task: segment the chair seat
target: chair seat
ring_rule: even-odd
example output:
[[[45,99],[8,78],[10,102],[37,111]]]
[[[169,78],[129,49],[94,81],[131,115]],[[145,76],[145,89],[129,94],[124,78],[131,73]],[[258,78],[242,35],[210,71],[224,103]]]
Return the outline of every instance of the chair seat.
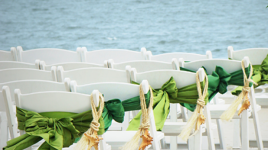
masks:
[[[64,148],[61,150],[74,150],[74,149],[76,145],[76,143],[72,144],[69,148]],[[111,150],[111,145],[107,144],[106,145],[106,149],[104,150]]]
[[[105,133],[104,137],[107,143],[111,144],[111,145],[125,143],[131,140],[134,135],[135,135],[137,131],[109,131]],[[164,138],[164,133],[159,131],[158,130],[157,135],[158,139],[160,140]]]
[[[166,136],[178,136],[182,131],[186,125],[188,123],[184,122],[165,122],[164,126],[162,130],[162,131],[165,135]],[[201,126],[202,133],[206,132],[205,131],[205,126]]]
[[[230,104],[216,104],[214,105],[210,105],[209,107],[211,114],[211,119],[220,119],[220,117],[223,113],[225,111],[230,107]],[[233,118],[234,119],[240,119],[241,117],[237,115],[237,114],[236,112]],[[251,115],[251,109],[248,109],[248,113],[250,113],[249,116]],[[240,105],[237,110],[238,111],[240,109],[241,105]]]
[[[108,131],[121,131],[122,129],[122,123],[119,123],[113,120],[112,119],[112,124],[109,128]]]

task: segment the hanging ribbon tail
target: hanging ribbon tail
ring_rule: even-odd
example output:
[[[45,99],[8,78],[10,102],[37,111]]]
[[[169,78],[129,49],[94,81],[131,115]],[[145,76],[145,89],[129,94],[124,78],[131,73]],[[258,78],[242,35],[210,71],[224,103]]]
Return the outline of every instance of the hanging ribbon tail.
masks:
[[[207,94],[208,88],[208,80],[206,75],[205,78],[205,86],[202,94],[202,91],[199,76],[199,74],[197,70],[196,77],[196,81],[199,98],[197,101],[197,105],[194,112],[191,117],[188,121],[185,127],[181,133],[180,133],[179,137],[183,138],[182,139],[182,140],[187,141],[195,125],[195,131],[191,136],[195,135],[200,128],[201,125],[205,123],[205,118],[203,114],[203,107],[206,105],[204,100]]]
[[[138,147],[140,148],[139,149],[140,150],[144,150],[147,146],[152,144],[153,139],[150,135],[148,131],[148,129],[150,128],[149,115],[151,110],[152,112],[153,98],[153,93],[151,87],[150,90],[150,102],[148,107],[147,109],[143,90],[141,84],[140,86],[140,96],[142,116],[142,121],[139,129],[131,140],[132,141],[127,142],[123,147],[120,148],[123,150],[136,150]],[[140,146],[141,147],[139,147],[139,141],[141,137],[142,138],[142,142]]]
[[[238,115],[240,115],[243,111],[248,109],[250,105],[248,94],[250,91],[250,83],[257,85],[251,78],[253,72],[252,65],[249,66],[251,67],[250,72],[248,79],[247,76],[245,72],[245,68],[244,66],[243,59],[241,63],[241,64],[244,76],[244,86],[242,90],[242,91],[237,98],[230,106],[221,116],[221,119],[224,120],[228,121],[232,119],[236,112],[240,104],[243,102],[243,103],[240,109],[239,110]]]
[[[90,125],[90,128],[84,133],[82,137],[79,141],[74,149],[75,150],[85,150],[87,146],[88,148],[86,149],[90,150],[93,146],[95,149],[96,150],[98,150],[98,145],[100,140],[102,140],[102,138],[100,137],[98,137],[98,133],[97,133],[99,130],[100,124],[98,121],[100,118],[102,114],[104,106],[104,101],[103,97],[101,93],[99,93],[100,100],[100,104],[99,109],[97,112],[96,107],[93,100],[93,96],[91,94],[91,106],[92,110],[93,120]]]
[[[195,135],[200,128],[200,124],[201,126],[204,122],[205,124],[205,119],[204,115],[199,113],[199,110],[203,111],[201,110],[203,109],[197,108],[196,108],[190,119],[188,121],[185,127],[182,132],[181,132],[179,136],[182,140],[187,141],[190,136],[190,135],[194,128],[195,126],[195,131],[191,136]],[[199,105],[196,107],[200,107]]]
[[[237,98],[230,106],[221,116],[220,118],[223,120],[224,120],[228,121],[232,119],[235,114],[237,110],[239,105],[240,105],[244,98],[247,93],[247,91],[246,93],[243,89],[242,91]]]

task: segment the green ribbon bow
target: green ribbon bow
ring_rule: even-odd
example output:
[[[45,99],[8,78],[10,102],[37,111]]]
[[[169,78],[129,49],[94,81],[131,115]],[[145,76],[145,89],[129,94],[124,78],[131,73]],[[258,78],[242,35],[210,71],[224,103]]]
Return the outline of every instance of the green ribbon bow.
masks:
[[[223,94],[228,91],[227,90],[228,82],[229,82],[231,78],[231,74],[230,74],[223,69],[222,67],[218,66],[217,65],[215,71],[213,71],[211,75],[208,75],[209,86],[208,87],[209,99],[211,100],[218,92],[222,94]]]
[[[244,78],[242,69],[231,73],[229,73],[222,68],[221,66],[216,66],[214,71],[209,75],[208,73],[208,77],[209,87],[208,85],[209,102],[218,92],[222,94],[223,94],[227,92],[227,87],[228,85],[232,85],[243,86],[244,84]],[[248,77],[250,72],[250,67],[248,67],[244,69],[246,73]],[[190,70],[186,68],[181,67],[180,69],[184,71],[186,71],[195,72],[192,70]],[[205,66],[201,66],[205,69],[206,72],[206,70]],[[250,83],[250,87],[252,84],[253,83]]]
[[[117,122],[122,123],[124,120],[125,111],[141,110],[140,101],[140,96],[137,96],[123,101],[116,99],[109,100],[105,102],[105,106],[103,111],[102,116],[104,120],[105,124],[105,130],[106,132],[111,125],[112,123],[112,120],[114,120]],[[150,93],[149,91],[146,95],[145,93],[145,98],[147,106],[148,106],[150,98]]]
[[[268,84],[268,54],[266,57],[261,64],[262,65],[253,65],[253,71],[252,80],[259,85],[256,86],[254,85],[255,88],[261,85]],[[238,87],[234,90],[232,92],[233,95],[238,95],[242,92],[242,88],[244,88],[240,86]]]
[[[110,126],[111,126],[113,118],[116,122],[122,123],[124,120],[124,108],[120,100],[118,99],[114,99],[116,100],[110,100],[106,102],[105,101],[105,106],[103,110],[102,117],[104,118],[105,126],[105,131],[107,131]]]
[[[157,131],[162,130],[163,127],[168,114],[169,114],[170,103],[181,103],[183,106],[192,111],[195,109],[197,98],[198,100],[198,95],[197,88],[196,84],[194,84],[178,89],[176,85],[176,83],[173,77],[172,77],[159,89],[153,89],[154,99],[153,107],[153,111],[155,119],[156,129],[159,130]],[[141,112],[139,112],[131,121],[129,126],[127,130],[136,130],[139,128],[140,122]],[[206,97],[205,101],[208,102],[208,100]],[[202,82],[202,87],[203,89],[204,85]],[[138,83],[132,82],[136,85]]]
[[[64,147],[68,147],[74,143],[76,137],[78,137],[88,129],[92,120],[92,114],[91,110],[78,114],[74,113],[64,112],[52,112],[38,113],[20,108],[17,107],[18,128],[21,130],[25,130],[26,134],[22,135],[7,142],[7,146],[3,150],[19,150],[24,149],[34,144],[43,139],[46,141],[39,147],[39,150],[48,150],[46,149],[55,150],[60,150]],[[100,120],[101,126],[100,126],[98,134],[104,134],[104,123],[102,117]]]

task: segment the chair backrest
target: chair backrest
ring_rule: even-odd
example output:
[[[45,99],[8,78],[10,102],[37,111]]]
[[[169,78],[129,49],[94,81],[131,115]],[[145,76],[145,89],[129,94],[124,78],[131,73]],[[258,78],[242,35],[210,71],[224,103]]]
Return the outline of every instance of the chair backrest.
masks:
[[[117,62],[123,62],[135,60],[146,60],[145,53],[146,50],[142,48],[141,51],[141,52],[134,51],[122,49],[105,49],[101,50],[87,51],[88,50],[84,47],[83,46],[82,56],[84,61],[87,62],[92,63],[101,64],[106,60],[112,59],[116,61]]]
[[[65,83],[53,82],[55,81],[37,80],[20,80],[8,82],[2,83],[0,83],[0,87],[7,86],[8,86],[11,92],[11,96],[12,100],[16,100],[14,98],[14,90],[16,89],[20,89],[23,94],[33,93],[37,92],[52,91],[61,91],[70,92],[70,79],[66,78],[64,82]]]
[[[108,61],[108,67],[114,69],[125,70],[126,65],[127,66],[130,66],[134,68],[139,72],[143,72],[155,70],[179,70],[179,67],[177,59],[173,59],[169,62],[154,61],[144,60],[138,60],[125,62],[119,63],[113,63],[115,62],[111,59],[109,60]]]
[[[201,67],[204,66],[209,74],[211,74],[213,70],[214,72],[216,66],[220,66],[224,68],[228,73],[231,73],[241,69],[241,61],[234,60],[220,59],[210,59],[206,60],[200,60],[188,62],[186,63],[182,62],[179,60],[181,62],[179,62],[182,67],[192,70],[196,70]],[[246,57],[242,60],[244,60],[244,66],[247,67],[249,66],[249,59],[250,58]]]
[[[252,64],[253,65],[260,65],[262,62],[266,57],[268,53],[268,48],[254,48],[246,49],[235,51],[234,51],[232,46],[229,46],[228,49],[228,58],[234,60],[242,60],[245,56],[249,57],[250,61]]]
[[[76,93],[70,92],[54,91],[42,92],[27,94],[21,94],[20,90],[16,88],[15,93],[15,97],[16,105],[21,108],[31,111],[34,111],[39,113],[42,112],[51,112],[55,111],[62,112],[66,112],[81,113],[83,112],[91,109],[90,95]]]
[[[184,86],[190,85],[196,83],[196,74],[191,72],[182,71],[176,70],[158,70],[145,72],[141,73],[137,73],[136,69],[132,67],[131,72],[131,80],[132,80],[136,82],[140,82],[143,80],[148,80],[149,83],[152,88],[157,89],[161,88],[164,83],[168,81],[171,77],[172,75],[176,82],[177,88],[186,87]]]
[[[0,61],[0,70],[6,69],[17,68],[26,68],[35,69],[39,69],[39,60],[37,60],[36,59],[35,64],[26,63],[22,62],[12,61]]]
[[[24,51],[23,50],[21,46],[18,46],[17,49],[17,53],[18,61],[32,63],[37,59],[44,61],[48,64],[53,64],[65,62],[81,62],[80,53],[81,52],[61,49],[51,48],[43,48],[35,49]]]
[[[51,71],[46,71],[34,69],[23,68],[9,69],[0,70],[0,83],[9,82],[17,80],[42,80],[57,81],[56,76],[56,67],[53,67]]]
[[[96,83],[81,85],[77,85],[76,81],[71,81],[70,86],[71,91],[74,92],[85,94],[89,94],[89,90],[90,91],[97,89],[103,94],[106,101],[108,100],[115,99],[125,100],[139,95],[139,85],[130,84],[128,83],[112,82],[108,82]]]
[[[83,62],[75,62],[61,63],[49,65],[46,65],[44,61],[41,61],[40,64],[40,69],[43,70],[47,70],[47,71],[51,70],[51,67],[54,66],[59,67],[57,66],[62,66],[66,72],[67,71],[76,69],[87,68],[96,67],[103,68],[107,68],[107,62],[105,63],[103,64],[105,65],[95,64]]]
[[[147,51],[146,54],[148,60],[153,60],[157,61],[170,62],[170,60],[174,58],[178,59],[180,58],[184,58],[185,61],[191,61],[207,59],[212,59],[212,55],[211,51],[206,51],[206,55],[205,55],[190,53],[177,52],[171,53],[167,53],[156,55],[151,55],[153,54],[149,51]]]
[[[120,82],[129,83],[130,81],[130,77],[127,70],[125,71],[118,70],[106,68],[85,68],[72,70],[68,71],[64,71],[63,68],[64,67],[58,66],[57,71],[58,82],[63,82],[64,78],[69,78],[72,80],[76,80],[78,85],[94,83],[101,82]]]
[[[17,61],[16,52],[16,48],[15,47],[11,47],[11,51],[8,51],[0,50],[0,61]]]
[[[88,94],[90,90],[98,89],[104,96],[105,101],[107,101],[113,99],[119,99],[123,101],[127,99],[139,96],[139,85],[130,84],[126,83],[110,82],[96,83],[84,85],[76,85],[78,84],[74,81],[71,81],[70,83],[71,91],[74,92],[85,94]],[[151,111],[150,117],[151,131],[153,131],[155,136],[154,139],[156,139],[156,130],[155,123],[153,115],[153,111]],[[144,93],[148,93],[149,89],[149,84],[147,80],[146,80],[141,81],[141,82],[143,89],[143,91]],[[124,121],[122,125],[124,131],[128,127],[129,121],[129,115],[126,111]]]
[[[0,95],[0,111],[6,111],[8,118],[7,116],[8,121],[9,129],[10,127],[11,137],[13,138],[18,136],[16,131],[17,129],[15,121],[15,116],[13,108],[13,102],[15,101],[14,94],[14,90],[16,89],[20,89],[23,94],[35,93],[36,92],[55,91],[63,91],[70,92],[70,79],[66,79],[64,83],[60,83],[51,81],[35,80],[27,80],[17,81],[2,83],[0,85],[2,91],[2,87],[3,89],[3,94],[1,90]]]

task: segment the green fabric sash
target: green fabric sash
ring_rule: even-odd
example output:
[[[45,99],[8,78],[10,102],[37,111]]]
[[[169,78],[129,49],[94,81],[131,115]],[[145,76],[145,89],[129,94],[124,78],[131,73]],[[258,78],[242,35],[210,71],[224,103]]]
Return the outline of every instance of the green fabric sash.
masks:
[[[263,61],[261,65],[253,65],[253,71],[252,80],[259,85],[255,86],[257,85],[254,85],[255,88],[261,85],[268,84],[268,54],[265,59]],[[240,86],[238,87],[234,90],[232,92],[233,95],[238,95],[242,92],[242,88],[244,88]]]
[[[64,147],[68,147],[74,143],[75,139],[83,134],[89,127],[92,120],[92,114],[91,110],[78,114],[74,113],[64,112],[53,112],[37,113],[32,111],[28,111],[24,109],[17,107],[17,111],[18,127],[20,130],[24,130],[27,134],[22,135],[7,142],[7,146],[2,149],[7,150],[21,150],[31,146],[36,143],[43,139],[46,141],[39,147],[39,150],[60,150]],[[100,118],[100,126],[98,134],[104,134],[104,123],[102,118]]]
[[[106,132],[111,125],[112,123],[112,120],[116,120],[114,121],[121,123],[124,121],[124,112],[127,111],[139,110],[141,109],[140,104],[140,96],[138,96],[125,100],[122,102],[118,99],[113,99],[105,102],[105,106],[102,115],[105,124],[104,128]],[[149,91],[146,95],[145,93],[145,98],[147,106],[148,106],[150,98],[150,93]]]
[[[226,72],[221,66],[216,66],[215,71],[212,72],[212,74],[208,75],[208,79],[209,85],[208,84],[209,102],[218,92],[222,94],[223,94],[227,92],[227,87],[228,85],[232,85],[243,86],[244,85],[243,76],[244,78],[242,69],[231,73]],[[244,69],[246,73],[248,77],[250,72],[250,67]],[[180,69],[183,71],[187,71],[194,72],[194,71],[181,67]],[[206,69],[203,65],[203,67],[205,70],[206,72]],[[252,85],[251,83],[250,86]]]
[[[178,89],[175,81],[172,76],[160,89],[153,89],[154,99],[153,107],[153,111],[154,115],[156,128],[159,132],[163,127],[168,114],[169,114],[170,103],[180,103],[189,110],[194,111],[198,97],[197,87],[196,84],[194,84]],[[127,130],[138,130],[140,124],[141,110],[131,121],[129,126]],[[201,85],[203,89],[204,83],[202,81]],[[206,104],[208,102],[208,98],[206,98],[205,100]],[[138,83],[132,82],[136,85]]]

